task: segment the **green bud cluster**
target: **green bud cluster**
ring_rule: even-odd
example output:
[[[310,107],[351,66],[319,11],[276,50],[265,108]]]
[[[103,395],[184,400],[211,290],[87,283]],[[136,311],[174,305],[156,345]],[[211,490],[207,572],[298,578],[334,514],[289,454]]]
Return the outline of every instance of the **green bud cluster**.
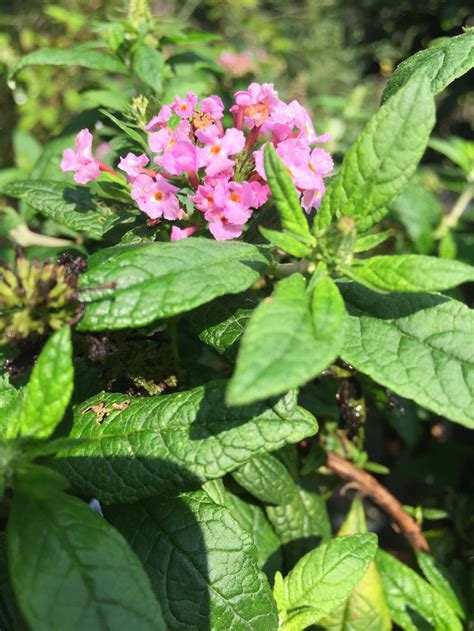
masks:
[[[31,261],[19,256],[13,269],[0,264],[0,346],[25,339],[33,335],[40,336],[50,331],[58,330],[63,326],[76,320],[80,312],[77,287],[77,278],[67,266],[48,262]]]

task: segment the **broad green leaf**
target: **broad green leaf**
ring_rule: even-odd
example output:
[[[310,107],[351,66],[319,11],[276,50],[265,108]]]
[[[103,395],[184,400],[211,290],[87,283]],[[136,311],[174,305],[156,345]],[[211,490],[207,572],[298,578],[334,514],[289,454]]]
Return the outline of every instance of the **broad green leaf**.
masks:
[[[236,343],[241,337],[258,301],[255,295],[251,291],[235,296],[226,296],[213,301],[190,313],[189,318],[192,328],[198,335],[200,340],[206,344],[216,349],[218,353],[222,355],[235,348]]]
[[[421,254],[428,254],[432,251],[434,242],[433,232],[440,222],[443,212],[443,208],[437,196],[423,187],[414,183],[410,182],[393,204],[391,208],[391,213],[404,227],[417,252]]]
[[[379,574],[373,561],[372,561],[363,577],[355,587],[344,604],[329,614],[330,615],[319,622],[320,626],[329,631],[390,631],[392,627],[390,612],[386,603]],[[367,529],[363,505],[359,497],[356,497],[343,524],[338,532],[339,536],[368,532]]]
[[[268,229],[263,227],[259,227],[259,231],[269,242],[293,256],[303,258],[309,255],[311,251],[309,247],[289,233]]]
[[[474,312],[460,302],[435,294],[397,294],[383,296],[353,283],[344,283],[339,285],[346,300],[351,306],[352,317],[348,319],[342,355],[344,360],[382,385],[432,411],[469,427],[474,427]]]
[[[10,575],[18,604],[32,631],[49,631],[53,629],[83,630],[88,629],[132,629],[166,631],[159,606],[153,594],[147,577],[139,561],[120,534],[86,504],[78,499],[59,492],[52,492],[48,498],[30,495],[27,488],[15,492],[7,530]]]
[[[367,251],[375,248],[383,243],[395,234],[392,230],[387,230],[385,231],[359,237],[357,239],[355,247],[353,251],[355,253],[359,253]]]
[[[354,588],[366,572],[377,551],[377,537],[371,533],[337,537],[323,544],[303,557],[284,579],[276,578],[274,594],[279,609],[280,627],[281,631],[298,631],[318,622],[332,611],[343,604]]]
[[[435,119],[435,107],[429,84],[426,78],[409,82],[373,116],[347,153],[338,175],[330,184],[314,222],[313,230],[314,234],[344,216],[352,217],[356,222],[359,233],[367,230],[387,213],[389,205],[401,192],[413,174],[425,150]]]
[[[298,194],[294,184],[283,162],[277,154],[273,146],[268,142],[264,149],[264,166],[268,184],[272,193],[273,199],[279,213],[283,229],[289,232],[311,241],[311,235],[306,217],[300,203]]]
[[[83,233],[93,239],[101,239],[103,235],[120,222],[129,221],[135,212],[131,207],[115,201],[101,198],[94,194],[84,187],[79,187],[62,182],[43,180],[24,180],[13,182],[2,189],[6,195],[23,199],[27,204],[47,218],[74,230]]]
[[[264,300],[253,313],[242,338],[235,371],[229,385],[228,400],[231,404],[244,404],[287,391],[308,381],[325,369],[336,357],[341,336],[337,329],[337,337],[333,337],[334,327],[341,317],[342,300],[336,298],[328,280],[316,289],[312,297],[307,293],[303,276],[297,273],[279,282],[271,297]]]
[[[23,56],[9,74],[9,79],[11,79],[24,68],[28,66],[37,65],[69,66],[77,66],[107,72],[125,74],[127,70],[123,63],[116,58],[109,55],[104,52],[77,47],[76,48],[60,49],[49,49],[45,48]]]
[[[311,479],[304,478],[298,482],[295,493],[291,502],[285,505],[266,508],[267,514],[283,546],[285,565],[288,569],[292,568],[301,557],[316,547],[321,542],[331,537],[331,527],[325,502],[321,495],[317,492],[315,484],[311,484]]]
[[[162,53],[153,47],[141,43],[136,46],[133,55],[133,69],[139,79],[153,90],[156,95],[160,95],[162,88],[162,75],[164,67],[164,59]]]
[[[133,505],[108,507],[105,514],[126,538],[142,562],[160,599],[165,619],[172,630],[251,629],[257,631],[273,631],[278,627],[276,609],[267,579],[258,567],[257,552],[249,534],[223,505],[216,504],[203,490],[164,501],[150,499]]]
[[[461,631],[462,626],[459,620],[444,599],[423,579],[414,571],[384,551],[378,550],[375,561],[381,578],[386,599],[394,622],[403,629],[409,631],[417,631],[418,627],[413,622],[410,611],[415,611],[433,626],[436,631]]]
[[[59,454],[57,461],[60,469],[80,492],[91,495],[107,503],[133,501],[152,495],[165,495],[195,489],[208,480],[220,477],[234,470],[259,453],[276,450],[288,443],[296,442],[316,432],[316,421],[310,413],[294,405],[290,407],[286,399],[239,408],[227,408],[224,401],[226,381],[218,381],[180,393],[152,398],[128,398],[121,394],[102,393],[83,403],[75,412],[70,437],[87,439],[86,443]],[[99,425],[92,407],[103,404],[108,414]]]
[[[296,492],[295,484],[287,469],[279,459],[269,453],[265,453],[253,458],[237,469],[233,473],[233,477],[241,486],[258,499],[265,503],[274,504],[288,504],[292,499]]]
[[[382,96],[383,101],[393,96],[414,76],[426,77],[429,81],[432,93],[437,94],[445,89],[450,83],[470,70],[474,65],[474,32],[471,28],[464,34],[450,38],[444,38],[427,49],[419,52],[402,62],[396,69],[390,78]]]
[[[4,631],[22,631],[27,628],[20,619],[19,613],[16,605],[11,586],[8,569],[6,532],[1,532],[0,535],[0,628]]]
[[[438,560],[431,555],[420,550],[416,550],[416,555],[417,561],[422,571],[426,578],[437,592],[443,597],[451,608],[461,619],[465,620],[465,614],[463,606],[455,592],[451,583],[449,573]]]
[[[221,480],[215,480],[205,484],[205,489],[216,503],[224,505],[245,530],[250,534],[257,549],[259,567],[264,571],[271,582],[276,572],[281,570],[281,566],[282,560],[279,540],[261,508],[255,505],[241,499],[236,495],[226,490]],[[210,492],[209,485],[217,485],[221,488],[218,494]]]
[[[91,257],[89,271],[81,277],[81,298],[88,303],[85,314],[77,327],[81,330],[100,330],[143,326],[159,318],[165,318],[188,311],[222,295],[239,293],[255,283],[268,265],[267,254],[257,247],[241,242],[216,241],[202,238],[193,238],[174,242],[124,248],[112,248],[110,252],[102,251],[97,259]]]
[[[462,262],[420,255],[404,254],[405,255],[381,256],[376,256],[355,262],[347,273],[351,278],[373,290],[384,292],[412,292],[446,290],[466,282],[474,281],[474,268]]]
[[[64,327],[52,335],[42,350],[31,374],[26,390],[26,396],[19,412],[19,433],[23,437],[46,438],[50,436],[62,419],[71,397],[73,389],[73,368],[71,335],[69,327]]]

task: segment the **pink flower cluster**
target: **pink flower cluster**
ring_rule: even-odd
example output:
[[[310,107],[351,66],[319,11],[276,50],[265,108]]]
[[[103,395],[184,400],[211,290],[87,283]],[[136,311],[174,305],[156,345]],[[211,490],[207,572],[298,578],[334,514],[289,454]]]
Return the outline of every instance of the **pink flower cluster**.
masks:
[[[213,236],[220,240],[239,237],[252,214],[266,202],[270,194],[263,163],[263,150],[265,143],[272,142],[301,194],[301,203],[308,213],[319,205],[325,190],[323,178],[333,170],[331,155],[315,144],[328,140],[327,136],[317,136],[308,113],[297,100],[287,103],[280,99],[272,84],[252,83],[247,90],[235,93],[235,102],[230,109],[234,126],[223,129],[224,104],[217,95],[198,100],[196,93],[190,92],[183,98],[177,96],[171,105],[164,105],[145,127],[150,151],[139,155],[129,153],[119,161],[118,168],[125,173],[131,196],[139,208],[153,220],[179,221],[184,227],[172,225],[171,240],[185,238],[198,231],[205,221]],[[73,171],[76,183],[84,184],[99,177],[101,171],[117,172],[95,158],[92,152],[92,134],[86,128],[77,135],[75,150],[66,149],[61,165],[63,171]],[[190,216],[183,208],[178,194],[183,190],[200,214]]]

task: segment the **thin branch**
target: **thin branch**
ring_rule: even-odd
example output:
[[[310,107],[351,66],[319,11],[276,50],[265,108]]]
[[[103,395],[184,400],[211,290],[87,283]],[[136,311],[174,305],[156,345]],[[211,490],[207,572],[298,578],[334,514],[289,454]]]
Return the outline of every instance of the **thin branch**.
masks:
[[[418,550],[429,551],[429,547],[420,527],[411,516],[407,514],[399,501],[371,475],[343,458],[332,452],[328,452],[327,457],[327,465],[328,469],[339,477],[345,480],[356,483],[359,489],[368,496],[388,514],[397,525],[413,549]]]
[[[444,216],[440,224],[433,234],[435,239],[442,239],[447,234],[449,230],[457,225],[463,214],[465,212],[474,196],[474,184],[470,184],[465,188],[448,214]]]

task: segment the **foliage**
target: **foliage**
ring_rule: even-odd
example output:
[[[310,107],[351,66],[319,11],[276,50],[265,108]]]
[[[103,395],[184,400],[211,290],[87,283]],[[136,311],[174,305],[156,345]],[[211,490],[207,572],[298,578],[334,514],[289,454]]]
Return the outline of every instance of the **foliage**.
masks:
[[[73,46],[52,48],[50,40],[9,65],[10,82],[33,76],[32,69],[81,68],[74,81],[92,81],[85,110],[42,148],[24,134],[17,169],[1,173],[3,262],[0,268],[0,482],[3,496],[0,541],[0,626],[10,629],[242,629],[298,631],[302,629],[461,629],[472,617],[469,559],[474,545],[469,487],[460,490],[464,464],[472,454],[467,437],[474,424],[474,324],[469,283],[474,280],[473,256],[468,250],[474,172],[472,143],[459,137],[431,138],[436,116],[435,95],[474,65],[471,29],[406,59],[388,80],[382,104],[364,126],[325,186],[333,164],[302,105],[281,100],[271,86],[255,84],[237,92],[231,118],[218,98],[205,99],[226,75],[214,58],[213,37],[155,18],[146,1],[135,0],[124,13],[100,24],[86,43],[83,13],[60,16],[78,36]],[[393,474],[418,481],[405,507],[368,472],[385,475],[393,464]],[[363,503],[358,495],[340,510],[336,475],[355,484],[374,501]],[[439,199],[425,184],[434,176],[457,200],[445,215]],[[400,526],[414,554],[385,526],[382,510]],[[195,168],[179,166],[187,151],[196,158]],[[426,168],[433,155],[444,156],[435,167]],[[439,521],[439,530],[428,529],[425,522]],[[91,127],[99,140],[93,154]],[[344,463],[344,472],[334,466],[334,456]],[[404,473],[396,470],[402,449]],[[215,201],[223,186],[226,203]],[[222,150],[226,137],[235,148]],[[164,196],[170,205],[156,210]]]

